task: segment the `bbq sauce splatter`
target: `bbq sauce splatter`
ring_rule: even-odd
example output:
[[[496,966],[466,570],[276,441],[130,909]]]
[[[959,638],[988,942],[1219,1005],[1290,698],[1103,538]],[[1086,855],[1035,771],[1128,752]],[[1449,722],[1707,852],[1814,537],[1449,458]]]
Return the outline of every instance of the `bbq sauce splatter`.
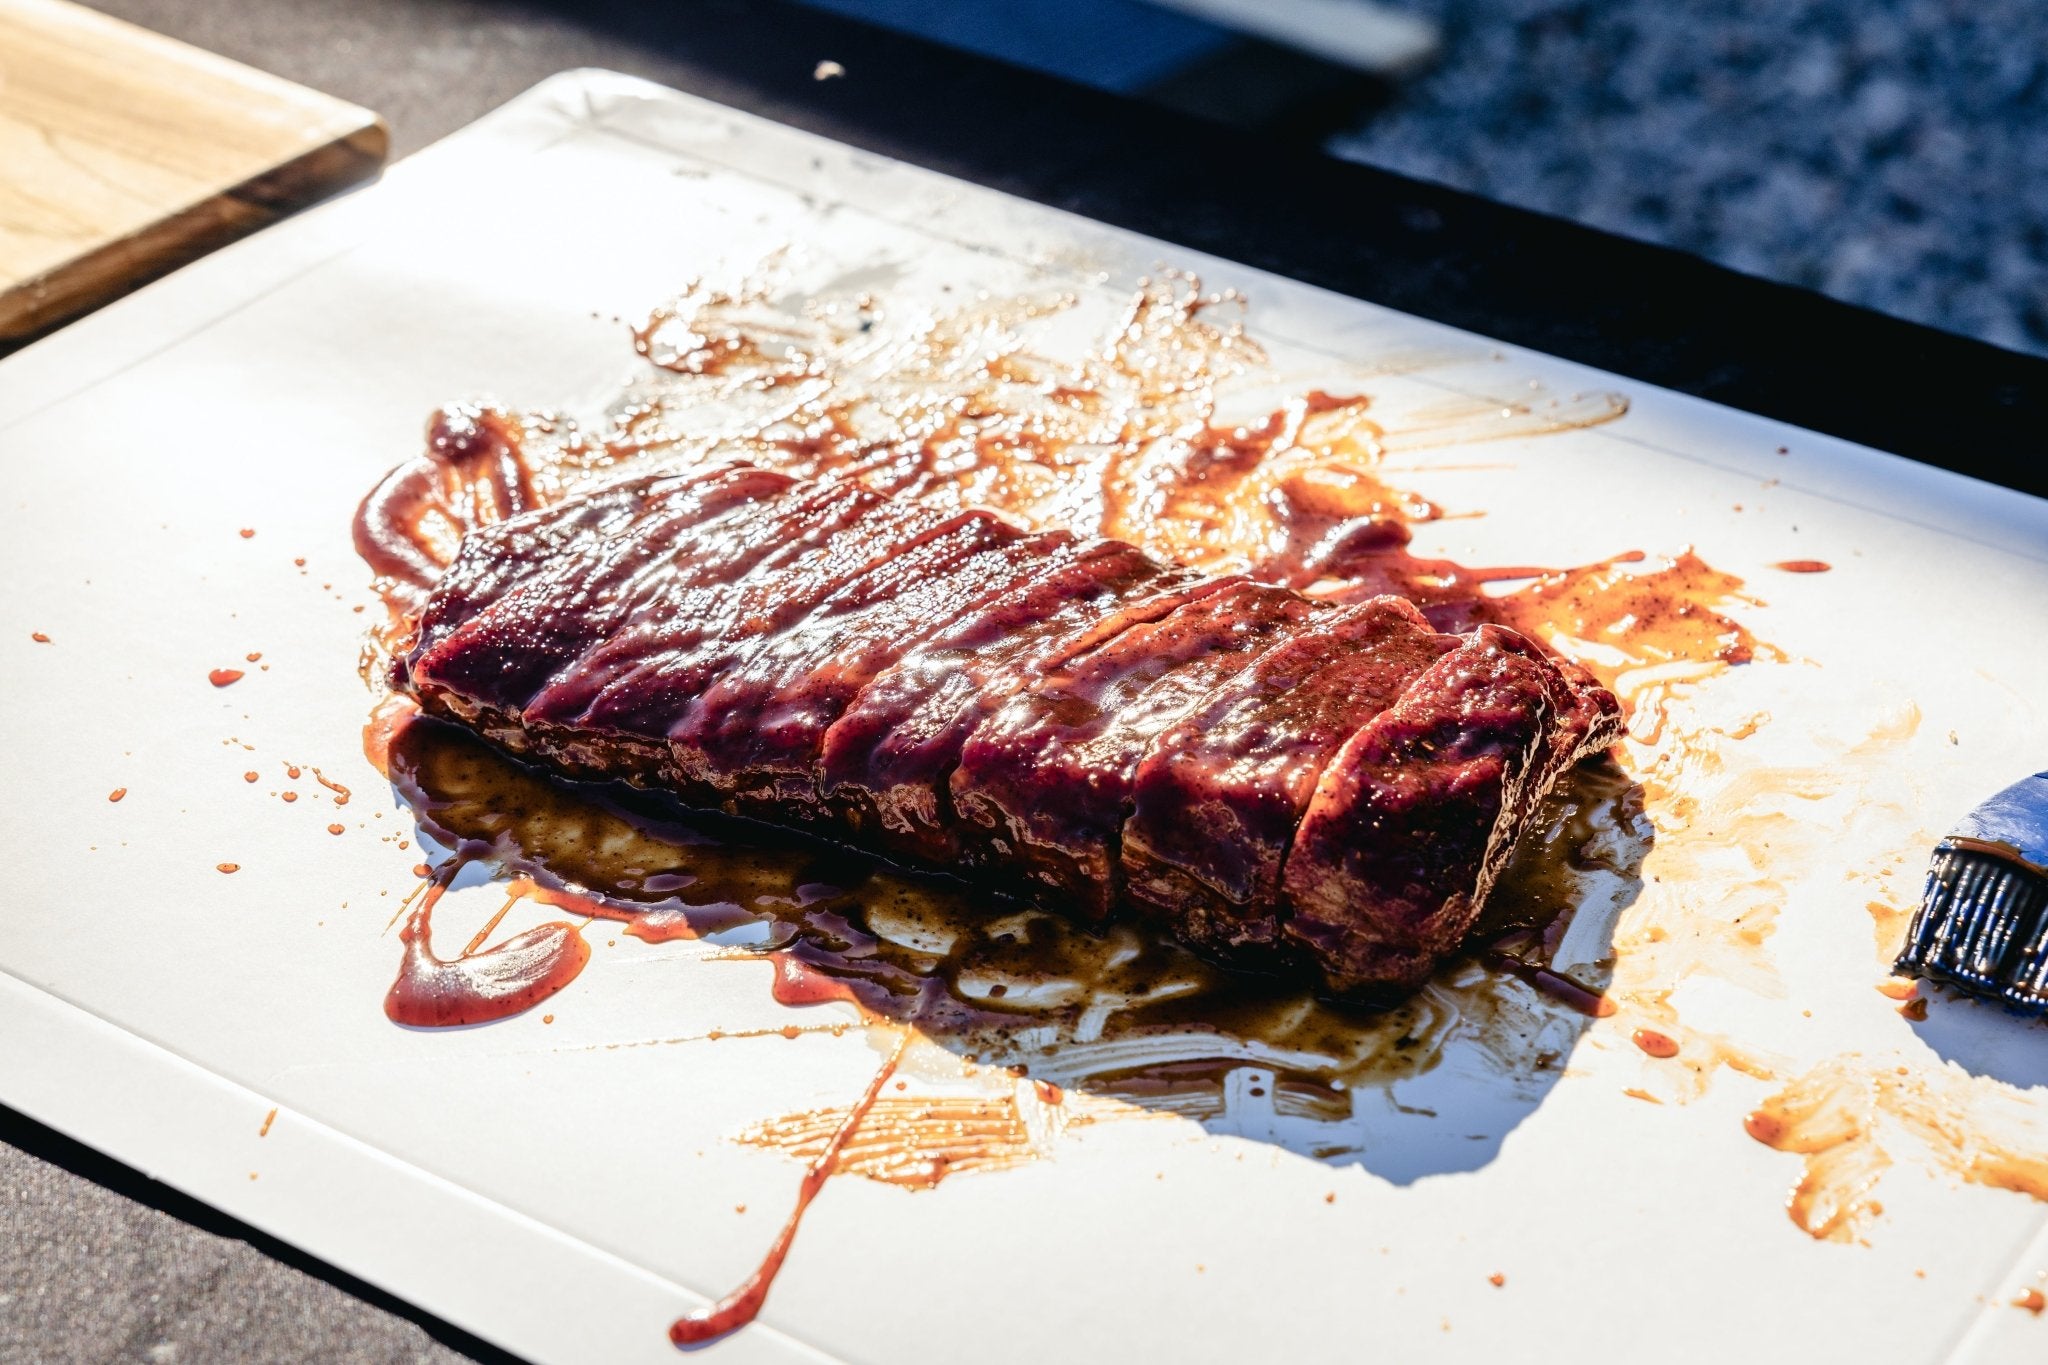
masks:
[[[1385,483],[1378,467],[1393,452],[1596,425],[1626,410],[1611,394],[1542,405],[1471,399],[1397,411],[1367,395],[1315,391],[1240,421],[1224,416],[1223,388],[1267,362],[1229,313],[1240,301],[1174,276],[1144,289],[1105,341],[1076,364],[1035,352],[1028,330],[1074,300],[998,301],[913,321],[888,340],[872,299],[820,301],[799,316],[769,306],[769,290],[692,294],[635,334],[635,348],[665,372],[621,402],[602,436],[547,416],[461,410],[456,424],[486,432],[486,446],[447,441],[438,417],[429,456],[388,479],[358,513],[357,535],[395,617],[365,656],[366,677],[403,641],[411,611],[466,529],[632,467],[686,465],[716,451],[802,474],[839,473],[895,495],[999,509],[1021,523],[1114,535],[1203,570],[1247,572],[1340,601],[1391,590],[1413,599],[1444,630],[1501,622],[1543,640],[1613,685],[1635,717],[1637,743],[1661,744],[1669,703],[1719,671],[1778,654],[1729,612],[1760,604],[1688,550],[1657,558],[1632,550],[1582,568],[1472,567],[1413,554],[1413,528],[1454,514]],[[514,877],[514,892],[624,919],[646,940],[716,935],[739,919],[773,924],[774,997],[792,1005],[838,1000],[918,1028],[968,1056],[992,1057],[1041,1019],[1056,1021],[1035,1069],[1103,1098],[1196,1116],[1225,1112],[1233,1092],[1319,1120],[1341,1120],[1351,1086],[1427,1069],[1452,1039],[1476,1042],[1523,1076],[1551,1065],[1606,1002],[1607,959],[1556,973],[1545,963],[1592,883],[1631,883],[1648,842],[1639,789],[1617,770],[1562,795],[1492,901],[1484,943],[1499,935],[1491,970],[1483,957],[1455,965],[1402,1010],[1367,1018],[1333,1008],[1290,985],[1225,975],[1169,944],[1092,939],[1060,920],[872,867],[818,874],[816,850],[764,853],[723,831],[680,840],[689,865],[592,859],[602,840],[549,837],[586,826],[589,810],[643,852],[674,829],[617,794],[574,793],[538,774],[491,778],[457,795],[418,774],[445,766],[397,750],[414,728],[400,724],[378,738],[423,824]],[[1291,1060],[1257,1087],[1243,1085],[1247,1056],[1268,1050]],[[1695,1035],[1685,1045],[1704,1068],[1745,1063]],[[506,779],[557,794],[522,806],[492,784]],[[929,1132],[897,1151],[914,1170]],[[1124,977],[1100,969],[1121,953]]]
[[[484,1023],[521,1013],[558,992],[579,974],[589,959],[590,949],[574,925],[563,922],[540,925],[487,949],[483,945],[505,911],[479,932],[457,958],[441,959],[432,949],[431,920],[434,909],[461,868],[461,859],[451,859],[436,875],[406,921],[400,937],[405,949],[400,970],[384,1001],[385,1015],[396,1023],[419,1027],[444,1027]]]
[[[1937,1168],[1964,1182],[2015,1191],[2048,1202],[2048,1121],[2012,1087],[1949,1064],[1915,1069],[1882,1066],[1862,1057],[1845,1056],[1817,1066],[1768,1098],[1744,1123],[1749,1136],[1773,1148],[1803,1157],[1802,1174],[1787,1199],[1787,1216],[1816,1240],[1854,1241],[1883,1209],[1876,1190],[1902,1147],[1929,1155]]]

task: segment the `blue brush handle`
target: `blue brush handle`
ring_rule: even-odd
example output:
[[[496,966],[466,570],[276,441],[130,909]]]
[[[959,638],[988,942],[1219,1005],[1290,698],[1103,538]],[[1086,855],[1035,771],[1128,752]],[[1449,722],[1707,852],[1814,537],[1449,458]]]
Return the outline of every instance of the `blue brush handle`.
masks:
[[[1966,815],[1948,835],[1948,840],[1966,840],[2008,846],[2036,870],[2048,876],[2048,772],[2041,772],[2022,779],[1990,798]]]

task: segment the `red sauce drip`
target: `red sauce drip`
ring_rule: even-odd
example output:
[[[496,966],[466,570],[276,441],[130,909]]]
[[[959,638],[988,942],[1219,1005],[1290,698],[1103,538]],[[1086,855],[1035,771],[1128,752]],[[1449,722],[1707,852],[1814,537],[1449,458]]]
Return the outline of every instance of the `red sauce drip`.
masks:
[[[239,864],[228,862],[223,862],[216,865],[217,871],[224,874],[233,874],[239,870]]]
[[[262,659],[262,655],[261,651],[251,651],[245,655],[245,661],[253,663],[258,662]]]
[[[353,531],[355,547],[399,603],[416,606],[418,594],[432,584],[453,557],[455,547],[466,531],[511,517],[540,503],[523,451],[524,431],[517,417],[491,408],[462,404],[438,411],[430,421],[426,452],[395,469],[376,486],[358,508]]]
[[[1805,574],[1830,572],[1832,566],[1824,561],[1813,559],[1793,559],[1774,563],[1771,567],[1787,572]]]
[[[259,780],[259,774],[255,771],[247,771],[243,774],[245,782],[253,784]]]
[[[1614,1002],[1600,992],[1587,987],[1566,975],[1506,953],[1490,952],[1483,959],[1487,966],[1511,974],[1545,995],[1588,1017],[1597,1018],[1609,1017],[1617,1011]]]
[[[256,531],[252,528],[242,528],[239,532],[240,538],[247,539],[251,539],[256,535]]]
[[[123,787],[119,787],[112,790],[109,794],[107,799],[111,802],[117,803],[123,799],[127,794],[127,788]]]
[[[345,832],[345,826],[338,823],[334,823],[327,826],[327,831],[332,835],[340,835]]]
[[[757,1269],[740,1286],[714,1304],[677,1319],[668,1330],[671,1341],[680,1348],[709,1342],[746,1326],[758,1316],[774,1280],[784,1262],[805,1212],[833,1171],[841,1151],[853,1136],[896,1068],[910,1035],[906,1031],[819,1155],[807,1166],[795,1205]]]
[[[33,642],[44,644],[52,643],[51,637],[46,633],[39,631],[31,632],[31,638]]]
[[[217,688],[225,687],[238,681],[245,676],[242,670],[227,668],[220,668],[209,671],[208,681]]]
[[[1677,1042],[1666,1034],[1646,1028],[1639,1028],[1632,1035],[1632,1041],[1638,1048],[1651,1057],[1662,1059],[1668,1059],[1676,1056],[1680,1050]]]
[[[311,771],[317,783],[335,794],[335,803],[338,807],[347,805],[352,794],[346,786],[326,778],[316,766]]]
[[[455,861],[429,888],[400,933],[406,951],[397,977],[385,998],[385,1014],[395,1023],[420,1027],[447,1027],[488,1022],[518,1014],[552,996],[576,978],[589,959],[590,949],[573,924],[558,922],[538,926],[487,950],[469,951],[450,961],[435,957],[431,945],[431,913],[461,864]]]
[[[365,757],[377,771],[389,777],[391,772],[391,751],[394,740],[419,714],[418,705],[409,697],[394,693],[379,702],[364,727],[363,742]]]
[[[775,968],[775,977],[771,989],[772,998],[783,1005],[802,1006],[838,1001],[861,1005],[860,997],[849,980],[822,970],[789,951],[777,951],[767,955]]]

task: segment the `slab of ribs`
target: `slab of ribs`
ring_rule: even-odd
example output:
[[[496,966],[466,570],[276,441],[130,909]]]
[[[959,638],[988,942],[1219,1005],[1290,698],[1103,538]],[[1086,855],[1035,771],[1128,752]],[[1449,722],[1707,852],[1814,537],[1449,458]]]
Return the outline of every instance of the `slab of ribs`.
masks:
[[[623,480],[470,531],[426,596],[392,679],[428,713],[460,722],[515,753],[572,777],[626,780],[698,805],[805,829],[904,863],[962,875],[1094,924],[1120,914],[1154,922],[1197,951],[1255,967],[1314,972],[1332,993],[1377,995],[1414,987],[1461,941],[1543,795],[1571,765],[1618,739],[1621,713],[1612,694],[1517,633],[1492,625],[1444,635],[1399,597],[1338,606],[1242,576],[1196,574],[1113,540],[1027,532],[986,511],[951,511],[879,495],[852,481],[808,481],[734,461]]]

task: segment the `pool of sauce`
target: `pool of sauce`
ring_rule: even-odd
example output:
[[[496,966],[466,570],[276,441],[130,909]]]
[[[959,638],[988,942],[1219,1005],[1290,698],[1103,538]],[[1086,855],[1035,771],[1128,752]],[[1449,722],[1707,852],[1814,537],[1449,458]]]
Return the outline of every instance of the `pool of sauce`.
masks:
[[[1327,1090],[1387,1081],[1429,1069],[1452,1031],[1483,1040],[1493,1026],[1502,1066],[1514,1066],[1530,1012],[1579,1022],[1601,1013],[1600,969],[1569,976],[1546,965],[1590,875],[1630,878],[1648,843],[1634,785],[1609,765],[1584,766],[1555,795],[1494,896],[1471,963],[1492,981],[1438,986],[1387,1011],[1320,1000],[1304,982],[1225,970],[1139,925],[1114,925],[1098,934],[977,885],[905,871],[851,851],[760,825],[682,809],[660,796],[615,784],[571,783],[519,763],[458,727],[415,715],[372,723],[371,744],[426,837],[452,852],[451,861],[488,864],[513,894],[624,922],[628,933],[648,941],[719,937],[747,925],[753,933],[725,953],[773,962],[775,998],[792,1006],[846,1001],[871,1018],[913,1023],[920,1034],[988,1065],[1025,1065],[1032,1074],[1073,1088],[1112,1070],[1125,1083],[1147,1056],[1231,1064],[1257,1057],[1287,1078]],[[428,958],[424,931],[405,945],[408,965]],[[425,926],[443,873],[410,919]],[[1531,991],[1503,991],[1501,977],[1528,982]]]

